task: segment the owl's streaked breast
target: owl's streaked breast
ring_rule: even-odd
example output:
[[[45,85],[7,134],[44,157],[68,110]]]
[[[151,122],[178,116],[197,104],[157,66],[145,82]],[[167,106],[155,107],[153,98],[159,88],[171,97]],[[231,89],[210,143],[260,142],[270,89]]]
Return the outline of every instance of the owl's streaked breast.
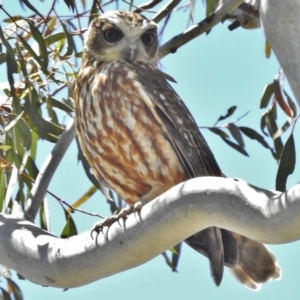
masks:
[[[141,85],[136,80],[134,66],[124,62],[114,62],[102,68],[100,72],[95,67],[89,67],[80,71],[75,91],[77,100],[76,107],[77,119],[76,123],[80,141],[84,152],[94,172],[100,174],[108,185],[115,191],[129,204],[142,200],[151,200],[175,185],[187,179],[185,172],[172,146],[164,134],[161,127],[140,97],[147,91],[141,89]]]

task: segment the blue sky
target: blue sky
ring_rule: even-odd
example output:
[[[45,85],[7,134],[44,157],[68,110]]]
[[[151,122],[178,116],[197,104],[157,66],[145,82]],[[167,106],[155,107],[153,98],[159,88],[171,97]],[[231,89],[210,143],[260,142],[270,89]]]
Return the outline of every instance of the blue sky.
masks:
[[[194,116],[199,126],[212,126],[220,115],[224,114],[231,105],[238,105],[236,113],[230,120],[234,120],[250,110],[250,113],[236,124],[254,128],[259,131],[260,121],[263,110],[259,109],[259,102],[265,85],[271,82],[279,70],[279,65],[273,54],[270,59],[266,59],[264,53],[265,40],[261,30],[247,31],[239,29],[229,33],[226,25],[219,25],[208,35],[203,35],[180,49],[174,55],[169,55],[161,61],[164,71],[176,79],[177,83],[173,86],[185,102]],[[199,255],[184,245],[179,266],[178,273],[172,273],[166,265],[162,256],[134,269],[106,278],[91,284],[64,292],[60,289],[41,287],[26,281],[18,281],[26,299],[67,299],[78,300],[83,298],[112,300],[117,299],[131,300],[174,299],[270,299],[298,299],[300,294],[299,275],[300,262],[298,258],[300,243],[296,242],[285,245],[273,245],[269,246],[281,265],[283,276],[281,280],[265,284],[259,292],[250,291],[235,280],[229,272],[225,271],[223,282],[219,288],[215,287],[211,278],[207,259]],[[263,188],[275,189],[277,164],[267,150],[254,141],[246,139],[246,149],[251,157],[245,157],[229,147],[218,137],[204,128],[202,131],[224,173],[230,177],[236,177]],[[73,142],[48,189],[71,204],[91,186],[77,161],[77,146]],[[48,199],[51,217],[52,232],[60,234],[64,221],[64,215],[56,201],[49,196]],[[185,29],[187,22],[187,14],[182,11],[176,13],[176,17],[166,31],[163,39],[166,40]],[[89,211],[109,215],[109,211],[101,194],[97,192],[82,208]],[[75,218],[80,232],[89,230],[97,220],[75,212]],[[41,142],[38,157],[39,168],[53,145],[45,142]],[[3,5],[12,14],[21,13],[18,2],[4,0]],[[298,182],[300,177],[299,164],[288,182],[288,187]],[[197,6],[196,22],[203,18],[204,10],[200,0]],[[51,1],[36,2],[42,11],[46,10]],[[295,132],[298,158],[300,154],[300,146],[297,140],[299,133],[299,124]],[[0,21],[5,17],[0,10]],[[63,9],[59,12],[65,14],[67,10]],[[6,79],[1,75],[1,82]],[[62,7],[66,6],[60,1]]]

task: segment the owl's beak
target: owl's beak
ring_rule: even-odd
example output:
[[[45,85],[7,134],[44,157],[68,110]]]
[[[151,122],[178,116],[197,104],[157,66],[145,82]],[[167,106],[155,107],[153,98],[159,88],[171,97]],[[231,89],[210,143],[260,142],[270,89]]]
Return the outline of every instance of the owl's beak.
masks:
[[[133,62],[136,58],[138,50],[136,45],[130,45],[124,49],[123,54],[124,59],[129,62]]]

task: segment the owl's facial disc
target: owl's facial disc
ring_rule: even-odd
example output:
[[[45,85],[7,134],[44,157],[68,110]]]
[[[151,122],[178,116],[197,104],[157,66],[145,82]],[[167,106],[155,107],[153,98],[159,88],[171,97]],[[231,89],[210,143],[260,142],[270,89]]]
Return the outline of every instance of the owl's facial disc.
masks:
[[[157,57],[158,42],[157,35],[157,25],[153,22],[138,14],[135,13],[116,11],[103,14],[92,22],[89,28],[85,42],[85,50],[94,56],[95,59],[107,63],[119,60],[124,60],[130,62],[138,62],[157,63]]]

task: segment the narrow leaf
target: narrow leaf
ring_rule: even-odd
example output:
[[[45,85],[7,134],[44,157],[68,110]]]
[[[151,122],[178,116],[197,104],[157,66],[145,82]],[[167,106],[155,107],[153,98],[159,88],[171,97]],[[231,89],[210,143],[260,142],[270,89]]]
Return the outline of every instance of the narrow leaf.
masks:
[[[78,234],[76,226],[71,216],[68,212],[65,211],[66,219],[67,221],[65,226],[61,234],[61,238],[68,238],[70,237]]]
[[[290,96],[289,96],[285,90],[283,90],[284,93],[287,99],[287,100],[289,107],[292,111],[292,116],[294,116],[292,117],[297,116],[297,106]]]
[[[230,137],[226,134],[228,133],[226,133],[220,129],[215,127],[212,127],[208,128],[210,131],[222,137],[223,138],[228,138]]]
[[[174,269],[172,270],[175,271],[176,271],[179,263],[181,252],[182,243],[180,243],[178,244],[173,247],[177,253],[172,255],[172,265]]]
[[[68,113],[70,113],[74,112],[74,109],[68,105],[65,101],[60,101],[52,97],[48,97],[47,100],[47,102],[51,104],[51,106],[58,108]]]
[[[49,35],[44,38],[45,45],[48,46],[61,40],[64,40],[65,38],[65,34],[62,32],[58,32],[60,33],[54,33],[56,34]]]
[[[81,197],[72,204],[70,205],[74,208],[77,208],[87,201],[87,200],[91,198],[94,193],[98,190],[97,187],[93,186],[90,188],[89,188],[87,192]],[[72,212],[72,209],[70,208],[69,207],[68,212]]]
[[[49,60],[48,58],[48,54],[44,39],[42,35],[38,29],[32,21],[28,19],[27,21],[31,31],[33,38],[35,39],[39,46],[40,51],[40,55],[42,58],[43,65],[43,70],[47,70]]]
[[[274,140],[282,136],[282,135],[291,125],[293,123],[291,119],[290,119],[288,120],[287,120],[281,128],[277,130],[278,131],[274,134],[273,138]]]
[[[249,156],[245,149],[239,145],[234,143],[231,141],[225,138],[224,139],[221,135],[222,140],[231,147],[233,148],[242,154],[246,156]]]
[[[9,294],[6,290],[1,287],[0,288],[1,292],[2,290],[2,294],[3,300],[12,300]],[[2,300],[1,297],[0,299]]]
[[[275,93],[275,99],[276,101],[287,116],[292,117],[293,117],[293,113],[291,109],[287,104],[284,99],[283,95],[282,94],[281,88],[278,80],[275,80],[276,84]]]
[[[239,128],[242,132],[244,134],[251,139],[255,140],[261,144],[263,146],[268,149],[272,149],[265,140],[263,136],[261,135],[256,131],[248,127],[246,127],[240,126]]]
[[[61,22],[61,24],[62,26],[67,39],[67,49],[63,56],[67,57],[71,55],[73,52],[75,48],[75,44],[73,38],[69,32],[65,23]]]
[[[10,278],[6,278],[7,282],[9,286],[12,291],[15,300],[23,300],[23,296],[21,290],[17,284],[12,280]]]
[[[265,43],[265,54],[267,58],[270,58],[272,51],[272,49],[270,44],[267,40]]]
[[[221,115],[216,122],[216,124],[220,121],[221,121],[231,116],[235,111],[237,107],[238,106],[234,106],[230,107],[227,111],[227,113],[223,116]]]
[[[42,20],[44,20],[44,16],[32,5],[31,4],[28,0],[22,0],[22,4],[23,2],[26,6],[40,17],[41,17]]]
[[[277,173],[276,180],[276,190],[284,192],[285,190],[286,192],[286,184],[288,176],[294,172],[296,161],[295,143],[294,142],[293,134],[291,134],[286,143],[283,149]]]
[[[217,1],[213,0],[206,0],[206,17],[210,16],[215,10],[215,2]]]
[[[239,127],[232,123],[229,123],[227,126],[230,132],[233,137],[237,142],[240,147],[244,148],[245,146],[243,138],[240,132]]]
[[[274,80],[272,84],[267,85],[264,90],[263,93],[261,100],[260,108],[266,108],[268,105],[270,101],[272,96],[275,92],[276,86],[276,80]]]

